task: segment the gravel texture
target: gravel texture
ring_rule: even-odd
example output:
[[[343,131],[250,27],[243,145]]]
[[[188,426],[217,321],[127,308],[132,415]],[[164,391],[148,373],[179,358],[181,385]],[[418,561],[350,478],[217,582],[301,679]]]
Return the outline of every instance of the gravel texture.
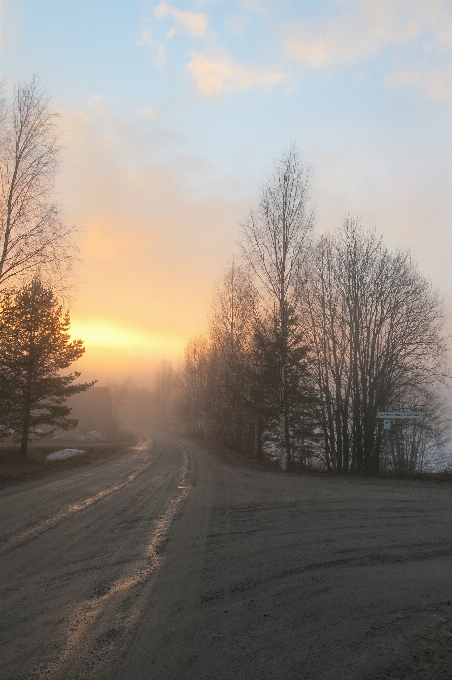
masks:
[[[452,679],[452,485],[446,483],[285,474],[251,468],[236,456],[180,438],[152,435],[124,452],[78,467],[0,489],[0,598],[1,678],[16,680],[42,678],[148,680],[288,680]]]

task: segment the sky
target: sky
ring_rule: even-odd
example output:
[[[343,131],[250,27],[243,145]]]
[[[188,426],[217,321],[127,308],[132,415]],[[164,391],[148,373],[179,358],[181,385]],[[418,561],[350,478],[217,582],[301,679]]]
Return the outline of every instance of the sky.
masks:
[[[316,208],[316,231],[334,231],[348,213],[361,218],[364,226],[377,228],[391,247],[409,249],[422,272],[439,288],[445,300],[448,327],[452,331],[451,221],[452,139],[452,2],[396,0],[325,1],[321,0],[198,0],[179,2],[140,2],[132,0],[3,0],[0,4],[0,75],[8,91],[37,72],[59,115],[63,153],[56,189],[68,223],[77,226],[81,260],[77,268],[78,292],[71,309],[73,335],[85,341],[86,353],[80,364],[84,379],[118,379],[131,375],[137,384],[147,384],[161,359],[178,360],[189,338],[204,331],[213,288],[238,250],[240,224],[259,197],[259,189],[280,154],[295,142],[313,169],[312,201]]]

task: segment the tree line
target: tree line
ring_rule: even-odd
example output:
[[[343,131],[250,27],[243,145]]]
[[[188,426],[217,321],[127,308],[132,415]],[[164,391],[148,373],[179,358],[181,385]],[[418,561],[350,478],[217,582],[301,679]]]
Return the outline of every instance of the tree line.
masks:
[[[70,317],[62,302],[68,290],[68,283],[77,252],[73,240],[75,229],[66,225],[61,208],[54,198],[54,184],[60,161],[60,152],[57,116],[38,79],[35,75],[29,82],[17,84],[10,99],[5,94],[3,85],[0,90],[0,438],[11,437],[20,444],[20,453],[26,456],[29,440],[51,435],[55,429],[72,429],[78,422],[71,418],[66,402],[67,397],[90,388],[94,383],[76,383],[80,373],[66,370],[85,352],[82,340],[70,340]]]
[[[447,348],[442,300],[407,251],[390,250],[375,230],[365,230],[360,221],[348,215],[334,234],[314,235],[315,215],[310,198],[312,171],[294,145],[279,159],[261,191],[259,200],[241,226],[240,259],[233,262],[215,291],[206,334],[191,340],[186,349],[177,380],[177,409],[186,431],[238,449],[259,461],[266,450],[277,450],[281,468],[322,466],[335,472],[381,471],[384,444],[383,424],[377,412],[404,409],[423,411],[426,418],[415,428],[401,421],[392,428],[390,440],[390,464],[393,469],[414,470],[424,468],[431,453],[444,449],[449,423],[442,391],[447,365]]]

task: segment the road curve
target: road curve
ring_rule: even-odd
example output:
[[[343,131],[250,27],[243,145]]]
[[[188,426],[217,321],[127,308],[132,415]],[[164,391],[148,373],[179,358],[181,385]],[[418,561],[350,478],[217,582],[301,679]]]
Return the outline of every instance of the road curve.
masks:
[[[154,435],[127,452],[89,466],[63,471],[54,476],[10,486],[0,491],[0,599],[1,679],[189,680],[300,679],[450,678],[452,654],[452,545],[451,538],[452,496],[449,484],[283,475],[250,469],[233,457],[176,437]]]

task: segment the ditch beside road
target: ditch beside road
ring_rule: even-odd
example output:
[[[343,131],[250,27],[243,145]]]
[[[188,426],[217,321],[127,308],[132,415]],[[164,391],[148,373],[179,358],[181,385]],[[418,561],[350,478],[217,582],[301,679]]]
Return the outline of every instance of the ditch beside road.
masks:
[[[45,678],[85,679],[184,680],[288,680],[415,678],[452,679],[452,484],[421,481],[284,474],[252,469],[237,457],[193,441],[153,434],[132,448],[89,465],[60,471],[49,477],[30,480],[0,489],[0,599],[1,677],[13,680]]]

